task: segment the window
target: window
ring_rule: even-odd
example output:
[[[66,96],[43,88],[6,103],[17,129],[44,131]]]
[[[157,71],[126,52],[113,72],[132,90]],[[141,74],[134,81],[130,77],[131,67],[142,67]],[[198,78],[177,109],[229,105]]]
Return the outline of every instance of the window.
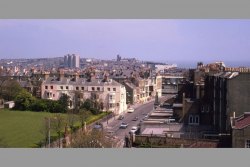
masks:
[[[115,104],[111,103],[109,104],[109,108],[111,108],[115,107]]]
[[[192,123],[193,123],[193,116],[191,114],[189,117],[189,124]]]
[[[50,86],[51,89],[53,89],[53,86]]]
[[[67,89],[69,89],[67,85],[66,88]]]
[[[81,90],[84,90],[84,87],[81,87]]]
[[[92,87],[92,91],[96,90],[94,89],[96,88]]]
[[[97,91],[100,91],[100,87],[97,87]]]
[[[55,94],[53,94],[53,97],[55,97]]]
[[[109,99],[112,100],[113,98],[112,94],[111,96],[110,94]]]
[[[116,91],[116,88],[113,88],[113,91]]]
[[[61,90],[63,90],[63,86],[60,86]]]
[[[195,123],[199,123],[199,117],[197,116],[195,116]]]
[[[76,87],[76,90],[79,90],[79,87]]]
[[[110,88],[107,88],[108,91],[110,91]]]
[[[48,86],[45,86],[45,89],[48,89]]]
[[[204,113],[204,106],[201,107],[201,112]]]
[[[189,124],[192,125],[199,125],[199,116],[197,115],[189,115]]]
[[[250,139],[247,139],[245,142],[245,148],[250,148]]]

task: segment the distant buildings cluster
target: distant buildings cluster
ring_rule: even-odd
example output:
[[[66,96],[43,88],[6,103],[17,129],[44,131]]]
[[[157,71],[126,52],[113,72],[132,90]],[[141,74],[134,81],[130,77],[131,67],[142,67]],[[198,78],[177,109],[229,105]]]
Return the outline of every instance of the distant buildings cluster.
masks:
[[[79,68],[80,66],[80,56],[75,54],[68,54],[64,56],[64,67],[73,68]]]

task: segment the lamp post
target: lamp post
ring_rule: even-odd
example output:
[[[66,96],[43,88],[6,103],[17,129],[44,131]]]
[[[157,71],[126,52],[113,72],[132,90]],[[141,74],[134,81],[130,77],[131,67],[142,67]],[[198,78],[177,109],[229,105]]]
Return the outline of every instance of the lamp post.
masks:
[[[48,131],[49,135],[48,138],[49,136],[49,149],[50,147],[50,116],[49,118],[49,133]]]
[[[108,126],[108,114],[106,110],[106,112],[107,124]]]

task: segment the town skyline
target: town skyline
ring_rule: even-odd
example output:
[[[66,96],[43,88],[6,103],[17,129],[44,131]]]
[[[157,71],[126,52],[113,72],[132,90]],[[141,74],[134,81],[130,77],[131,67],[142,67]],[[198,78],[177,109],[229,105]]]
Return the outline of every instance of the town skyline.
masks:
[[[134,58],[147,61],[158,61],[166,63],[193,62],[202,61],[206,63],[217,61],[223,61],[227,64],[230,62],[239,62],[237,65],[249,66],[248,55],[249,51],[250,33],[249,29],[250,25],[249,20],[149,20],[77,20],[43,20],[0,20],[0,33],[1,37],[0,56],[1,59],[11,58],[15,59],[24,58],[44,58],[61,57],[68,53],[74,53],[79,54],[81,58],[114,59],[117,54],[127,58]]]

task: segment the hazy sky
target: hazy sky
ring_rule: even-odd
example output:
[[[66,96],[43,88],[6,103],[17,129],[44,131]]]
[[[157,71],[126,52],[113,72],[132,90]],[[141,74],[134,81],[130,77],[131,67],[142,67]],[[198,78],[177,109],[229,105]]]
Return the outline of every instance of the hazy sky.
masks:
[[[135,57],[141,60],[150,60],[166,62],[183,61],[215,61],[219,60],[226,61],[249,61],[250,49],[250,20],[155,20],[64,20],[39,20],[0,20],[0,58],[22,58],[55,57],[63,56],[68,53],[79,53],[81,58],[88,57],[93,57],[103,59],[114,59],[118,53],[123,57]]]

